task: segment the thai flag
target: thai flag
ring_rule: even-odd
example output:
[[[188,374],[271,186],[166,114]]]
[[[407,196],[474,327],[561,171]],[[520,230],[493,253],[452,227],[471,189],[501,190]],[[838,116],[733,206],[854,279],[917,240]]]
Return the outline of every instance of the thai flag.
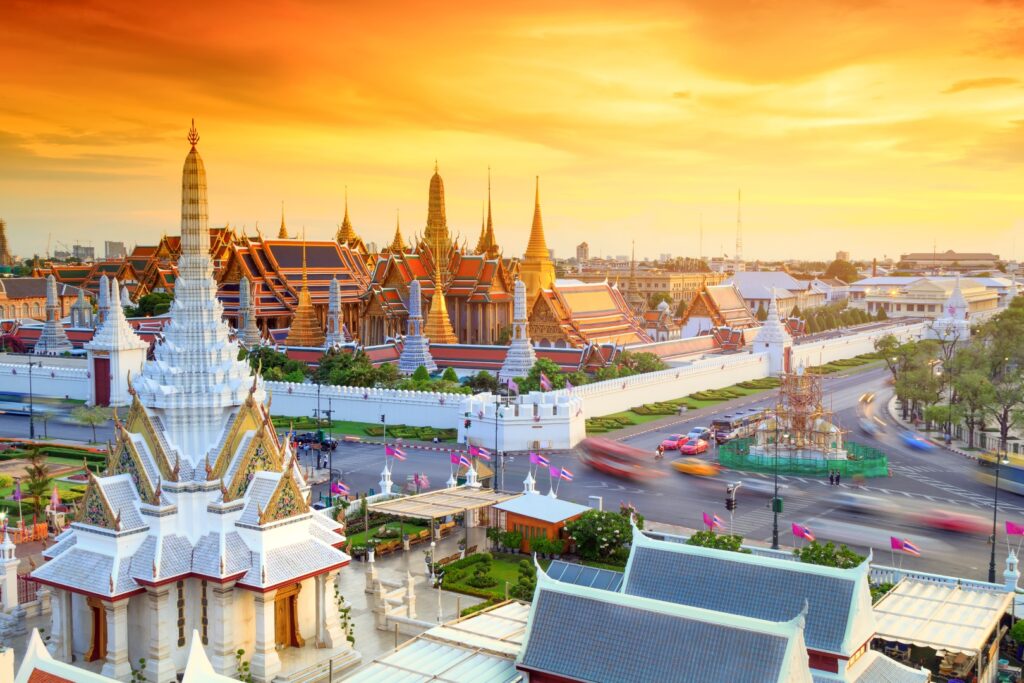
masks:
[[[551,464],[548,459],[542,455],[537,453],[530,453],[530,463],[543,467],[547,467]]]
[[[459,466],[465,466],[467,469],[472,467],[472,463],[466,455],[460,453],[459,458]]]
[[[513,380],[514,379],[509,379],[507,383],[507,387],[510,392],[514,391],[517,395],[519,392],[519,388],[518,383]]]
[[[907,539],[902,539],[902,551],[913,556],[920,557],[921,553],[919,549]]]
[[[810,542],[814,542],[816,538],[810,528],[796,523],[792,523],[792,531],[793,535],[799,538],[802,538]]]
[[[563,467],[560,470],[559,476],[562,480],[571,481],[573,480],[573,475],[571,471]]]
[[[1024,525],[1017,524],[1010,521],[1005,521],[1006,529],[1006,535],[1024,535]]]
[[[475,455],[480,458],[486,461],[491,461],[491,454],[489,450],[483,447],[476,447],[476,451]]]
[[[334,482],[331,487],[332,494],[337,495],[342,495],[347,496],[350,492],[350,488],[342,482]]]
[[[713,515],[712,524],[716,527],[720,528],[724,528],[724,522],[717,514]]]
[[[450,452],[450,463],[456,465],[460,464],[460,455],[455,452]]]
[[[385,449],[386,455],[397,459],[402,461],[406,460],[406,456],[405,452],[398,448],[390,446],[386,446]]]
[[[891,549],[895,550],[904,551],[904,542],[900,539],[894,536],[890,536],[890,541]]]
[[[551,380],[541,371],[539,378],[540,386],[543,391],[550,391],[553,386]]]

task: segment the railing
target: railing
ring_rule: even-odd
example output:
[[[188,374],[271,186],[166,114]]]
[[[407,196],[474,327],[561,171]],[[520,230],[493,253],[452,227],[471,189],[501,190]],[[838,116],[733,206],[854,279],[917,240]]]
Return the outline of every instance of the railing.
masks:
[[[731,469],[761,472],[774,472],[777,467],[779,473],[814,476],[824,476],[831,471],[837,471],[843,476],[884,477],[888,476],[888,460],[885,454],[875,449],[852,442],[846,442],[845,447],[849,458],[842,459],[776,457],[768,446],[768,452],[762,455],[750,453],[751,439],[737,439],[726,443],[719,447],[718,456],[720,464]]]
[[[37,600],[38,587],[38,583],[33,580],[27,575],[18,575],[17,579],[18,597],[18,604],[24,604]]]
[[[898,583],[901,579],[905,579],[938,585],[959,587],[963,589],[988,592],[1009,592],[1005,585],[915,571],[880,565],[873,564],[870,569],[869,578],[872,583]]]

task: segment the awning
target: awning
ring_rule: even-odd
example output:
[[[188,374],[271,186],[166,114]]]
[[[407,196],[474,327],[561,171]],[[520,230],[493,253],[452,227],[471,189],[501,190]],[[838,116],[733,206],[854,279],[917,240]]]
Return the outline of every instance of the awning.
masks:
[[[522,493],[511,493],[462,485],[457,487],[442,489],[414,495],[373,503],[368,506],[369,510],[402,517],[410,517],[426,519],[436,519],[490,506],[523,495]]]
[[[942,650],[972,654],[979,653],[1010,606],[1013,593],[993,589],[964,587],[951,583],[936,583],[903,579],[874,606],[877,627],[876,637],[888,640]]]

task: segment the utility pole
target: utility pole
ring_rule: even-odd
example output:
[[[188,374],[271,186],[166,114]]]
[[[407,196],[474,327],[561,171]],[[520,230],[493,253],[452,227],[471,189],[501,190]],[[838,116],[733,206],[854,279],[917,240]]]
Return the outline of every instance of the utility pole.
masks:
[[[29,399],[30,434],[30,439],[35,439],[34,412],[34,400],[32,382],[32,368],[35,366],[41,366],[41,363],[33,361],[28,361],[28,377]]]

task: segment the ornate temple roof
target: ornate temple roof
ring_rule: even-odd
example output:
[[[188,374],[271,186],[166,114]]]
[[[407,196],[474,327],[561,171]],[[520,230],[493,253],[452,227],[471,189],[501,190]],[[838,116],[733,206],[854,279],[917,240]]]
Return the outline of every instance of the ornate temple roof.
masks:
[[[542,290],[530,314],[531,336],[534,340],[548,339],[553,345],[555,341],[552,334],[557,328],[557,333],[571,346],[580,347],[589,344],[614,344],[621,345],[650,343],[652,340],[644,328],[643,322],[632,311],[619,291],[606,283],[585,283],[562,279],[554,288]]]

